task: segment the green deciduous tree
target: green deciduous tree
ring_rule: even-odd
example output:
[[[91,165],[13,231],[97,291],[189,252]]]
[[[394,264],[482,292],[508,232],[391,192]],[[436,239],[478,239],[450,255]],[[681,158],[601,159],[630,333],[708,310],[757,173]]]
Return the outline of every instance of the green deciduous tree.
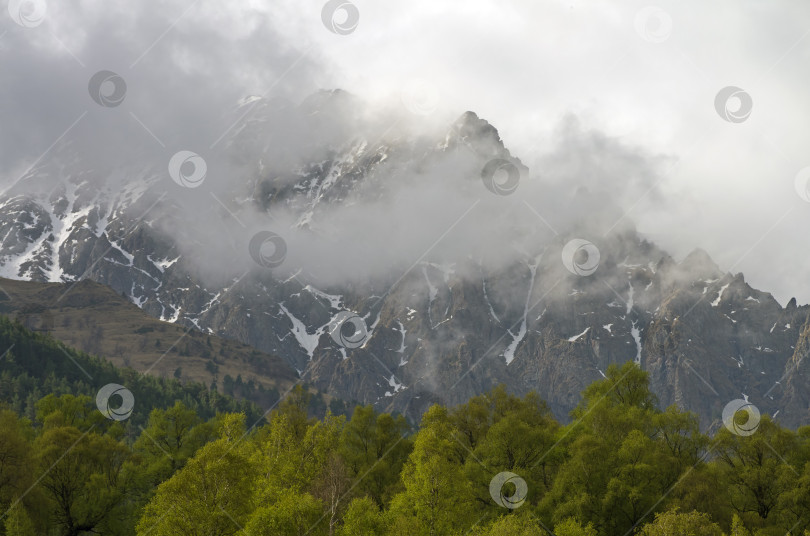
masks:
[[[596,529],[607,534],[623,534],[634,529],[648,517],[667,506],[662,499],[668,496],[685,471],[699,464],[706,441],[698,431],[696,418],[673,409],[661,413],[655,406],[655,398],[649,389],[647,374],[631,362],[620,367],[612,365],[608,368],[605,379],[591,384],[583,393],[583,400],[572,413],[575,420],[565,431],[567,457],[542,508],[556,522],[572,517],[583,523],[592,523]]]
[[[465,404],[453,410],[451,417],[457,431],[455,437],[458,443],[459,455],[465,462],[465,472],[468,479],[474,483],[479,505],[489,508],[495,514],[503,513],[502,507],[495,504],[490,495],[489,485],[492,478],[498,473],[506,471],[516,473],[527,482],[528,492],[525,504],[535,504],[549,489],[561,460],[562,450],[556,448],[560,427],[551,415],[546,404],[533,392],[521,398],[508,394],[502,385],[478,398],[471,404]],[[470,417],[474,415],[474,428],[469,428]],[[467,427],[467,431],[458,430],[459,425]]]
[[[349,504],[343,517],[344,524],[338,531],[339,536],[363,536],[373,534],[385,534],[387,530],[387,521],[383,513],[375,501],[368,497],[354,498]]]
[[[592,524],[589,524],[584,526],[574,519],[572,518],[568,518],[557,524],[554,528],[554,534],[557,536],[597,536],[597,533]]]
[[[333,536],[337,527],[342,513],[349,501],[346,497],[351,489],[351,479],[345,463],[337,453],[331,453],[327,458],[319,474],[315,479],[312,485],[312,494],[321,501],[326,510],[326,520],[329,528],[328,532],[329,536]]]
[[[498,518],[486,527],[477,526],[470,534],[474,536],[511,536],[515,535],[528,536],[547,536],[548,532],[544,529],[538,520],[530,515],[517,513],[512,515],[506,515]]]
[[[7,409],[0,409],[0,452],[0,509],[5,510],[15,499],[25,492],[33,481],[31,449],[31,440],[33,433],[30,424],[27,420],[19,418],[15,412]]]
[[[680,513],[676,509],[657,514],[654,521],[643,526],[639,534],[642,536],[723,536],[721,529],[707,514],[694,511],[689,513]]]
[[[6,536],[36,536],[37,533],[33,522],[26,509],[21,501],[16,501],[6,514],[5,520],[5,532]]]
[[[749,528],[757,530],[772,526],[783,534],[791,528],[797,520],[785,508],[789,496],[800,487],[800,476],[796,467],[798,450],[796,435],[774,423],[767,415],[762,417],[756,432],[749,436],[737,436],[723,427],[714,438],[713,445],[718,461],[717,465],[727,488],[723,494],[731,508]]]
[[[89,396],[84,395],[76,396],[68,394],[58,396],[51,394],[39,400],[36,407],[37,421],[47,428],[64,427],[71,426],[83,430],[87,430],[94,426],[100,426],[106,419],[98,410],[94,400]]]
[[[187,460],[209,439],[212,425],[203,424],[195,411],[177,401],[173,407],[166,409],[154,409],[150,414],[147,424],[134,444],[133,449],[142,456],[144,469],[152,485],[156,485],[168,478],[178,469],[184,466]],[[207,429],[197,428],[201,426]]]
[[[72,426],[62,426],[45,430],[35,443],[38,460],[38,471],[43,475],[39,484],[44,490],[50,505],[54,521],[66,536],[74,536],[87,532],[109,532],[115,534],[128,523],[131,512],[129,496],[134,487],[134,472],[130,463],[131,453],[127,446],[109,436],[104,436],[88,431],[83,432]]]
[[[215,534],[224,536],[236,534],[247,521],[252,508],[253,481],[257,473],[249,455],[250,445],[240,439],[244,432],[244,415],[228,415],[223,421],[221,437],[199,449],[186,465],[158,487],[154,496],[145,507],[137,528],[137,533],[154,536]]]
[[[394,417],[388,414],[378,414],[371,405],[356,407],[350,420],[343,429],[340,438],[340,454],[345,461],[352,479],[357,482],[354,491],[355,496],[368,495],[381,506],[386,505],[395,491],[398,491],[400,473],[412,446],[412,441],[404,436],[408,430],[408,425],[403,416]]]
[[[450,534],[472,525],[475,520],[474,494],[471,484],[464,475],[463,462],[458,455],[457,442],[454,436],[455,430],[444,407],[434,405],[429,408],[423,417],[421,427],[414,442],[414,447],[403,469],[402,479],[405,490],[394,497],[391,504],[393,530],[398,534],[419,535],[435,535]]]
[[[297,494],[293,493],[281,497],[271,506],[261,506],[252,514],[245,527],[244,536],[301,536],[308,535],[317,536],[325,533],[324,526],[328,524],[324,520],[322,503],[308,493]]]

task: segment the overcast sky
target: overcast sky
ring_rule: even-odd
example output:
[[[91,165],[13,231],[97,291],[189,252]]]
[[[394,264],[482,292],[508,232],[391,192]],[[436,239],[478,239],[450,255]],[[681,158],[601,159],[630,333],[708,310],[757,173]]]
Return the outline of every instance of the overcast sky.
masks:
[[[631,2],[507,0],[352,0],[353,9],[337,12],[332,31],[325,25],[322,0],[289,0],[226,2],[207,0],[62,0],[50,3],[40,24],[36,5],[23,6],[24,28],[7,12],[0,23],[0,170],[6,183],[15,179],[61,137],[103,147],[116,135],[124,139],[160,140],[169,155],[178,149],[210,147],[229,126],[229,107],[244,95],[282,96],[296,100],[320,88],[343,88],[373,102],[398,103],[432,123],[443,123],[470,109],[497,126],[508,148],[542,178],[542,155],[552,147],[566,118],[575,116],[584,130],[597,130],[665,163],[649,196],[623,200],[630,219],[636,221],[640,231],[680,259],[696,246],[706,249],[724,270],[743,272],[751,285],[772,292],[783,305],[792,296],[810,303],[810,206],[795,190],[796,175],[810,164],[810,3],[749,1]],[[119,74],[127,83],[126,99],[113,116],[88,98],[88,80],[102,68]],[[716,108],[716,94],[729,85],[743,89],[742,100],[728,99],[728,115],[750,96],[751,113],[737,122],[724,120]],[[354,8],[360,19],[355,29],[347,28],[345,18]],[[17,14],[20,1],[13,0],[9,8]]]

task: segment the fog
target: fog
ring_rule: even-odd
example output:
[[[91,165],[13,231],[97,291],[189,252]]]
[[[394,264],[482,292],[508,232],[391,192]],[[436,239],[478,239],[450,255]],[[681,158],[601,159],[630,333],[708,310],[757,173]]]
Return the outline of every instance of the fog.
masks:
[[[810,205],[795,192],[795,177],[806,165],[807,127],[810,42],[802,22],[810,19],[810,6],[785,2],[662,3],[657,11],[640,4],[474,0],[469,2],[354,2],[359,18],[356,28],[338,12],[335,26],[325,25],[322,2],[248,2],[232,5],[210,2],[105,2],[91,0],[48,4],[43,20],[26,28],[7,15],[0,26],[0,172],[7,187],[33,166],[59,156],[66,143],[94,167],[165,170],[172,155],[184,149],[204,156],[208,170],[204,189],[164,188],[183,216],[165,230],[185,234],[182,244],[214,273],[240,268],[250,238],[260,229],[275,228],[288,242],[287,268],[300,265],[329,282],[403,273],[429,250],[432,259],[453,262],[468,256],[496,264],[515,259],[578,223],[587,222],[594,237],[630,225],[679,259],[698,246],[708,251],[724,271],[743,272],[751,285],[772,292],[783,305],[792,296],[810,302],[810,255],[800,233],[810,222]],[[316,213],[312,233],[296,230],[297,213],[278,207],[268,215],[233,203],[226,194],[251,194],[240,185],[255,175],[253,151],[264,151],[279,180],[302,160],[319,158],[318,146],[353,135],[392,144],[398,139],[439,139],[466,109],[495,125],[508,149],[527,166],[515,196],[494,196],[480,183],[480,161],[449,155],[425,170],[388,166],[393,179],[384,198],[365,198]],[[329,123],[337,130],[303,128],[294,108],[321,88],[344,88],[359,102]],[[742,88],[754,103],[750,115],[740,122],[726,121],[715,107],[716,94],[729,85]],[[117,74],[127,84],[123,102],[100,106],[87,91],[93,75],[104,69]],[[227,145],[260,110],[256,102],[271,103],[273,121],[256,127],[262,136],[254,149]],[[239,108],[237,102],[250,94],[266,98]],[[590,197],[574,196],[584,186]],[[213,196],[221,197],[234,219]]]

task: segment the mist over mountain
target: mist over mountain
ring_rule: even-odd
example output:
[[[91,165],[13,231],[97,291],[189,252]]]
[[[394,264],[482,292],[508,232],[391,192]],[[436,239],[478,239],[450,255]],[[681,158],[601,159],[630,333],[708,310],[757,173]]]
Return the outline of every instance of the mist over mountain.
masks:
[[[663,406],[675,404],[699,414],[704,427],[716,424],[726,403],[744,395],[791,426],[808,422],[803,362],[808,310],[792,302],[784,309],[770,294],[750,287],[741,274],[724,273],[701,249],[678,261],[638,233],[627,208],[643,194],[663,204],[656,186],[669,159],[582,128],[573,116],[560,122],[558,139],[532,169],[506,148],[496,128],[471,110],[441,128],[428,128],[395,110],[380,110],[343,90],[324,90],[295,103],[283,99],[243,98],[230,110],[237,125],[207,156],[187,155],[184,169],[140,155],[114,164],[96,162],[94,155],[70,143],[61,144],[2,196],[2,276],[68,283],[88,278],[107,284],[154,317],[237,340],[283,358],[306,381],[339,398],[373,404],[416,420],[432,401],[455,405],[502,382],[517,393],[537,391],[562,420],[577,403],[580,392],[612,364],[634,360],[647,371]]]
[[[16,126],[0,130],[0,184],[11,185],[61,143],[71,143],[106,169],[134,161],[163,170],[176,152],[188,149],[202,156],[208,165],[207,189],[232,175],[231,163],[217,157],[224,139],[234,132],[251,103],[234,113],[234,103],[250,94],[278,103],[275,128],[265,128],[265,136],[284,137],[295,156],[336,132],[305,135],[283,116],[284,102],[299,103],[320,88],[341,87],[371,103],[356,120],[377,123],[381,135],[395,119],[379,110],[385,108],[409,115],[412,132],[442,131],[467,109],[495,124],[509,148],[547,188],[556,180],[613,194],[643,235],[682,259],[696,246],[705,249],[726,269],[742,271],[759,287],[769,289],[784,306],[794,295],[804,304],[810,297],[800,274],[810,267],[804,255],[794,255],[790,230],[807,225],[806,203],[795,193],[794,182],[805,165],[802,158],[806,101],[800,89],[804,6],[791,6],[767,13],[721,5],[692,7],[668,6],[662,27],[656,29],[657,14],[638,6],[601,4],[590,9],[560,4],[538,7],[523,2],[499,7],[488,2],[450,10],[420,0],[407,6],[362,6],[363,22],[346,35],[325,28],[320,6],[285,1],[269,6],[253,3],[225,9],[205,3],[192,9],[178,1],[122,5],[83,0],[50,6],[37,26],[24,28],[9,18],[0,45],[6,75],[1,79],[3,123]],[[753,98],[755,109],[742,124],[721,119],[712,104],[720,89],[738,85]],[[127,85],[123,100],[110,107],[95,103],[87,87],[97,72],[114,72]],[[653,173],[622,172],[611,165],[630,165],[637,152],[658,162]],[[622,162],[586,156],[589,150],[599,153],[618,140],[631,149]],[[735,20],[710,54],[702,44],[716,29],[711,20]],[[531,201],[557,208],[566,200],[553,188]]]
[[[502,0],[380,2],[357,0],[215,2],[211,0],[6,0],[0,17],[0,535],[390,535],[724,536],[810,535],[810,257],[801,231],[810,225],[809,113],[810,3],[735,1],[662,3]]]

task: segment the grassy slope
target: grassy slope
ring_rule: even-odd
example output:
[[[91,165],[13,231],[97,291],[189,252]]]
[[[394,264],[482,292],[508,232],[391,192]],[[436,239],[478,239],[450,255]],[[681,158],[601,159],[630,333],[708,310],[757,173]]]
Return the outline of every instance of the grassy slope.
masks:
[[[176,369],[181,368],[182,379],[210,384],[216,377],[221,390],[224,377],[241,375],[244,381],[251,379],[258,384],[284,392],[297,380],[297,373],[279,357],[260,352],[250,346],[156,319],[148,315],[130,301],[106,286],[89,280],[81,281],[71,288],[71,284],[18,281],[0,278],[0,313],[19,320],[31,330],[44,331],[68,345],[92,354],[103,356],[118,367],[125,367],[163,377],[173,377]]]

